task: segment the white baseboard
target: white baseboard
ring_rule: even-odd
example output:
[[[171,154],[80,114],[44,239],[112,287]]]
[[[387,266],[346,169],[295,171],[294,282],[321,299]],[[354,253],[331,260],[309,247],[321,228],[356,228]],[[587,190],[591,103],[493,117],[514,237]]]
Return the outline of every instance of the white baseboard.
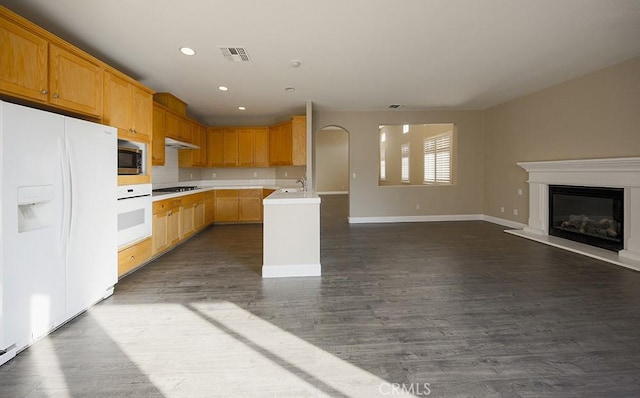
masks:
[[[483,215],[477,214],[471,214],[469,215],[440,215],[418,216],[391,216],[369,217],[349,217],[347,221],[351,224],[376,223],[394,223],[417,222],[426,222],[449,221],[466,221],[483,220]]]
[[[319,195],[338,195],[347,194],[350,192],[346,191],[320,191],[316,193]]]
[[[491,216],[487,215],[483,215],[482,220],[507,227],[517,229],[523,229],[528,226],[525,224],[520,223]]]
[[[3,354],[0,354],[0,366],[15,357],[17,350],[15,345],[11,345],[11,346],[7,348],[4,351],[0,351]]]
[[[262,265],[262,278],[295,277],[321,276],[321,263],[316,264],[287,265]]]

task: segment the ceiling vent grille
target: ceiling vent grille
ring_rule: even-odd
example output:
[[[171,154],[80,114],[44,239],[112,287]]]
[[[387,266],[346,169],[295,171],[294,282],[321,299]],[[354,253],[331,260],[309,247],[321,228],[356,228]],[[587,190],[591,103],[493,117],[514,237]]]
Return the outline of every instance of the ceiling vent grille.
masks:
[[[220,46],[219,48],[226,59],[232,62],[246,62],[250,61],[249,55],[245,48],[241,47],[224,47]]]
[[[397,109],[401,107],[403,105],[399,104],[392,104],[388,106],[388,108],[395,109]]]

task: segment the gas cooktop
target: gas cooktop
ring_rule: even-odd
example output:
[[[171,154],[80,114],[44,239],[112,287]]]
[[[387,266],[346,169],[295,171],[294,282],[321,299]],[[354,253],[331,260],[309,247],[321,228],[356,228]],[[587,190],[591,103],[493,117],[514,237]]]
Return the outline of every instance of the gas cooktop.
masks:
[[[153,192],[161,193],[165,193],[180,192],[189,191],[199,189],[199,187],[195,186],[178,186],[174,187],[170,187],[155,189],[153,189]]]

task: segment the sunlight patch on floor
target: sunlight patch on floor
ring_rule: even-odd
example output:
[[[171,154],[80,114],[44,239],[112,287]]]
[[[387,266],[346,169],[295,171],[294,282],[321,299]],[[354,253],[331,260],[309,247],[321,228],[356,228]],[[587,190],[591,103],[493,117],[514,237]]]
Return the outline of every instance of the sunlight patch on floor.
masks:
[[[118,305],[93,307],[90,312],[107,334],[164,396],[169,398],[178,397],[221,396],[236,397],[268,396],[287,397],[360,397],[385,396],[386,381],[347,362],[277,327],[230,302],[196,303],[187,306],[172,304]]]

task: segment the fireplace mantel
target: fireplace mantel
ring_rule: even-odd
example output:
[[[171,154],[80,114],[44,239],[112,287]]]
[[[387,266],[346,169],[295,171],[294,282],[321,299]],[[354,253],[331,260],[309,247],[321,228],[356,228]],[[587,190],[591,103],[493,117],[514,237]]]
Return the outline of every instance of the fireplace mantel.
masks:
[[[640,157],[627,157],[623,158],[587,159],[529,162],[516,163],[529,173],[529,218],[528,225],[521,231],[509,231],[514,234],[621,265],[640,271]],[[561,239],[548,235],[548,185],[562,185],[624,188],[625,193],[624,200],[625,228],[624,249],[616,253]]]

